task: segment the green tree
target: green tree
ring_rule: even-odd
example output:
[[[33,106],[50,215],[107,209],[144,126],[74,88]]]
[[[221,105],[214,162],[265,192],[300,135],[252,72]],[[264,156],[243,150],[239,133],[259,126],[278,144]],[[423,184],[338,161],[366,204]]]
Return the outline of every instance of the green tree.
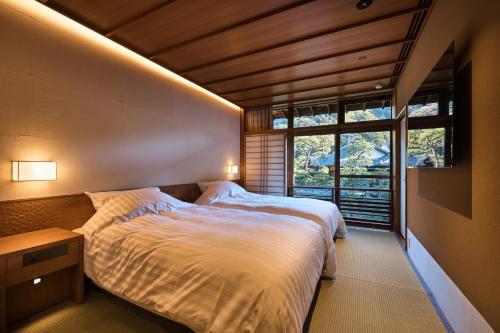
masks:
[[[427,129],[420,129],[410,130],[408,133],[408,156],[411,158],[410,163],[416,163],[416,160],[421,160],[427,158],[431,160],[436,166],[443,166],[444,162],[444,146],[445,132],[444,128],[431,128]]]

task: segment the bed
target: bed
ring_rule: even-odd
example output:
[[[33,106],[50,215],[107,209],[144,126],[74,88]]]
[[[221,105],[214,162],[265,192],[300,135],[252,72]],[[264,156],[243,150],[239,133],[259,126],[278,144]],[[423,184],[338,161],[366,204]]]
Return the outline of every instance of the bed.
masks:
[[[315,199],[284,197],[257,194],[248,192],[236,183],[229,181],[216,181],[214,182],[199,182],[198,185],[202,194],[195,202],[197,204],[215,206],[225,208],[236,208],[251,211],[256,211],[300,217],[311,220],[322,226],[326,233],[332,237],[345,238],[347,234],[347,230],[345,222],[337,206],[330,202]]]
[[[84,225],[75,230],[85,235],[85,272],[97,285],[124,299],[158,314],[185,325],[197,332],[301,332],[320,276],[327,266],[334,267],[334,257],[328,257],[329,238],[318,224],[303,218],[234,209],[195,205],[182,202],[161,192],[148,190],[143,192],[134,191],[109,198]]]

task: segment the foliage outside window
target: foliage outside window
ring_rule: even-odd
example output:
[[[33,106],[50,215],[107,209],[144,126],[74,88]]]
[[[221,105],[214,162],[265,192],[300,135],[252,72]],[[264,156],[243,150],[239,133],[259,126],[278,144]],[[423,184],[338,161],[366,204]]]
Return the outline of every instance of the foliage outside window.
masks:
[[[342,134],[340,150],[341,155],[340,165],[340,175],[389,175],[390,171],[390,131],[384,131],[382,132],[370,132]],[[353,184],[358,180],[352,179]]]
[[[444,167],[445,139],[445,128],[429,128],[427,129],[412,129],[408,131],[408,166],[413,167],[423,166],[430,167]]]
[[[294,162],[294,181],[295,185],[304,186],[334,186],[334,165],[335,143],[335,135],[313,135],[311,136],[299,136],[295,137]]]
[[[392,110],[390,105],[386,105],[386,101],[373,101],[375,102],[360,103],[356,103],[346,104],[345,109],[345,122],[347,123],[367,121],[386,120],[392,118]]]
[[[274,109],[272,114],[273,118],[272,122],[272,128],[275,129],[284,129],[288,128],[288,121],[287,116],[288,112],[287,109]]]
[[[294,119],[293,124],[294,128],[299,128],[316,126],[329,125],[337,124],[337,103],[329,103],[327,104],[316,105],[306,106],[299,106],[295,107],[294,112]]]

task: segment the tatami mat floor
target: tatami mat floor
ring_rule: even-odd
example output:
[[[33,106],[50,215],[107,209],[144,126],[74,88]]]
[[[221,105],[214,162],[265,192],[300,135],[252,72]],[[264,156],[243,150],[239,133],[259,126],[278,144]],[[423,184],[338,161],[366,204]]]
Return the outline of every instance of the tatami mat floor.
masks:
[[[309,328],[309,333],[352,332],[447,332],[421,284],[392,233],[356,228],[351,228],[349,238],[337,240],[337,278],[332,281],[323,279]],[[64,332],[79,333],[102,333],[115,332],[120,333],[145,332],[190,332],[183,327],[141,309],[99,290],[91,290],[84,305],[76,305],[68,302],[56,307],[14,327],[11,331],[19,333],[60,333]]]

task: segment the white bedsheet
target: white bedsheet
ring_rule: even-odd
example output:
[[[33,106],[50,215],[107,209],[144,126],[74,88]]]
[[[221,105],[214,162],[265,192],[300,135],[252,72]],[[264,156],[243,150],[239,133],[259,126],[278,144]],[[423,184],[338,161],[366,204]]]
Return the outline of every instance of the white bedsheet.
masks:
[[[134,218],[126,222],[116,220],[99,231],[88,233],[85,226],[79,231],[85,234],[85,273],[98,285],[147,309],[185,325],[197,332],[301,332],[327,255],[327,236],[319,225],[311,221],[300,218],[279,215],[193,205],[160,214],[148,214]]]
[[[278,214],[288,215],[300,217],[307,219],[312,220],[322,226],[331,237],[335,236],[339,238],[344,238],[347,234],[347,230],[345,222],[337,206],[331,202],[313,199],[302,198],[280,197],[269,195],[256,194],[244,191],[235,193],[225,193],[222,195],[214,195],[207,192],[204,193],[194,202],[200,205],[209,205],[227,208],[234,208]]]

